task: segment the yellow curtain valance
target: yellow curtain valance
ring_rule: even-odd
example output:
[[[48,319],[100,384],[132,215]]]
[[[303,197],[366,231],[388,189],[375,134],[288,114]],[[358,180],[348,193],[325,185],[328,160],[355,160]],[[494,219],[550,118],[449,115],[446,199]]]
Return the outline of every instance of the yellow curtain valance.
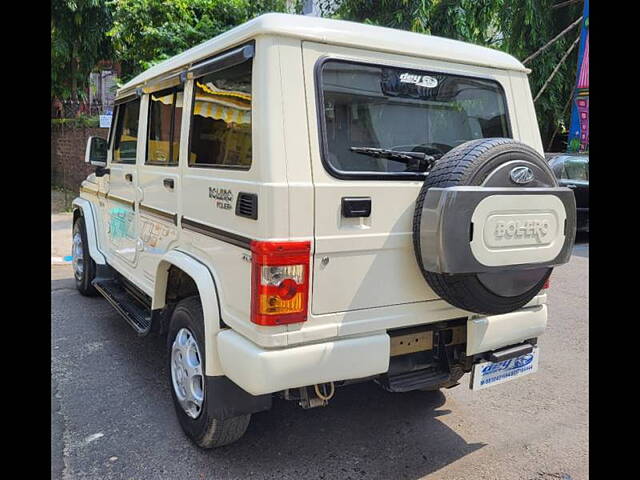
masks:
[[[227,123],[246,124],[251,124],[251,114],[250,110],[242,110],[234,107],[224,106],[216,103],[199,100],[196,100],[194,108],[194,115],[198,115],[219,120],[223,120]]]

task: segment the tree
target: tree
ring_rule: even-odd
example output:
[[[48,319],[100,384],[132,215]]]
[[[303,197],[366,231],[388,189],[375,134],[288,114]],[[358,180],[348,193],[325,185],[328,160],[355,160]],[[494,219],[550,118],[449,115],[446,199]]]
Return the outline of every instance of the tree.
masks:
[[[447,37],[503,50],[522,60],[544,45],[581,15],[581,2],[565,5],[561,8],[551,8],[558,3],[551,0],[341,0],[336,11],[332,1],[320,2],[327,16]],[[548,141],[557,127],[568,125],[570,112],[564,108],[571,95],[575,81],[577,58],[577,49],[566,60],[535,104],[543,145],[547,147]],[[576,29],[557,41],[547,50],[526,66],[532,69],[529,80],[534,97],[579,33]]]
[[[525,0],[520,2],[504,1],[504,8],[500,10],[500,19],[501,29],[505,33],[501,48],[522,60],[536,51],[582,15],[582,1],[559,8],[551,8],[559,1],[549,0]],[[564,109],[572,96],[577,74],[577,47],[565,61],[535,104],[538,121],[544,147],[548,148],[548,143],[556,127],[562,127],[566,130],[569,125],[570,109]],[[578,37],[581,30],[576,28],[554,43],[549,49],[526,65],[532,72],[528,77],[534,97],[540,90],[564,54]]]
[[[113,11],[113,26],[108,34],[112,40],[117,57],[122,63],[122,80],[127,80],[155,64],[222,33],[229,29],[265,12],[274,11],[287,11],[287,0],[116,0],[109,3]]]
[[[111,24],[111,15],[104,0],[52,0],[51,7],[51,94],[52,102],[55,97],[63,100],[70,99],[77,100],[83,97],[88,84],[89,74],[98,61],[111,56],[111,42],[105,35]]]

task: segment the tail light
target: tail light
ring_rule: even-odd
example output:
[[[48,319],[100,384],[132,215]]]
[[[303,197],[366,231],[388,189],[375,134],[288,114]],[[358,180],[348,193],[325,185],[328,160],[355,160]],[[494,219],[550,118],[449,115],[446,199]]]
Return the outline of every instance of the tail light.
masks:
[[[302,322],[307,321],[307,312],[309,285],[309,274],[310,242],[270,242],[252,241],[251,245],[252,257],[252,295],[251,322],[261,325],[270,326]]]
[[[542,289],[548,289],[550,286],[550,277],[548,277],[544,283]]]

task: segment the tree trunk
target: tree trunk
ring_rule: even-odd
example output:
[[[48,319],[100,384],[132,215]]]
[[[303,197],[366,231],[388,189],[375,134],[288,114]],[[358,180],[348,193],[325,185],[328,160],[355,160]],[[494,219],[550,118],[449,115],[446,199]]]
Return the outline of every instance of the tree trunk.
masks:
[[[72,51],[70,62],[71,89],[71,100],[77,101],[78,97],[77,92],[77,50],[74,44]]]

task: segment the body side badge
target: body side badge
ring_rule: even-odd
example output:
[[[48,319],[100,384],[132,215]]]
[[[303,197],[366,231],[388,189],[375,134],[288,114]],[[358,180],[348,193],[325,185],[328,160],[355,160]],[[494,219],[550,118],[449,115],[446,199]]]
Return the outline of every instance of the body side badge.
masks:
[[[512,169],[509,174],[510,178],[514,183],[522,185],[527,184],[534,180],[534,175],[532,171],[529,167],[523,166],[519,166]]]

